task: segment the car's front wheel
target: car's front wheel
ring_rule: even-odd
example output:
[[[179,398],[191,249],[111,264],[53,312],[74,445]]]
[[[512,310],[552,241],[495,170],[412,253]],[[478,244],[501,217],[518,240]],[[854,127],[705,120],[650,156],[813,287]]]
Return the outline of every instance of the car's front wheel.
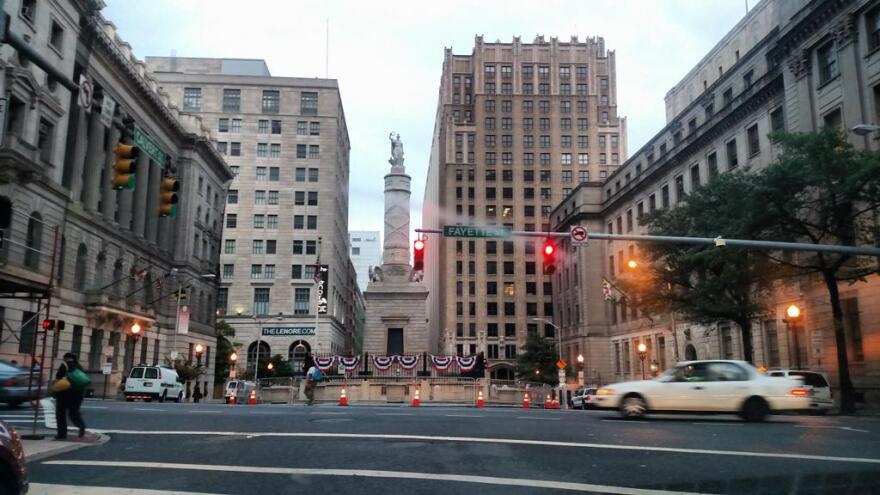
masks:
[[[635,393],[624,398],[621,404],[620,409],[621,414],[626,418],[631,419],[641,418],[644,417],[648,409],[647,404],[643,398]]]

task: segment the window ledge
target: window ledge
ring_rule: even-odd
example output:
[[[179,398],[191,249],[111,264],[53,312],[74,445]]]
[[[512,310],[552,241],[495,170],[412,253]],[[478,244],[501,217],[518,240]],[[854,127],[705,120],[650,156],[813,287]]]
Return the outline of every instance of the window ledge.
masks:
[[[833,82],[837,80],[841,77],[839,73],[838,74],[831,78],[819,84],[816,89],[817,92],[820,91]]]

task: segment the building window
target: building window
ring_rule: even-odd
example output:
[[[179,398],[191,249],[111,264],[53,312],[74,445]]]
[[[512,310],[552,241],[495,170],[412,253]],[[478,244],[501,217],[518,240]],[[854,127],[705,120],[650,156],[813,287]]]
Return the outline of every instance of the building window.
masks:
[[[50,163],[53,149],[54,133],[54,125],[49,121],[45,119],[40,119],[37,148],[39,149],[40,158],[43,162]]]
[[[270,158],[280,158],[281,152],[281,145],[277,143],[272,143],[270,146],[270,155],[269,153]],[[235,144],[237,143],[232,143]]]
[[[229,132],[229,119],[227,118],[220,118],[218,121],[218,132],[223,133]]]
[[[320,149],[319,145],[309,145],[308,153],[308,157],[311,159],[315,159],[320,158]]]
[[[258,134],[268,134],[269,130],[269,120],[262,120],[262,119],[258,121]]]
[[[268,191],[268,204],[271,205],[278,205],[278,202],[279,194],[277,190],[272,190]]]
[[[257,157],[267,157],[268,155],[268,143],[257,143],[257,154],[256,152]]]
[[[488,113],[494,113],[496,108],[496,104],[495,100],[485,100],[484,107],[485,111]]]
[[[669,185],[664,185],[661,190],[661,204],[663,209],[669,208],[670,204]]]
[[[231,142],[230,145],[230,156],[241,156],[241,143],[239,142]]]
[[[184,88],[184,94],[183,107],[184,111],[201,111],[201,88]]]
[[[840,108],[838,108],[826,114],[823,118],[824,127],[832,129],[841,129],[842,125],[842,114]]]
[[[236,113],[240,111],[241,94],[240,89],[223,89],[223,100],[222,104],[223,112],[229,112]]]
[[[756,123],[747,129],[747,134],[748,152],[750,157],[760,154],[760,146],[758,128],[758,124]]]
[[[263,214],[255,214],[253,218],[253,227],[259,229],[265,228],[264,227],[265,215]]]
[[[837,77],[839,73],[837,55],[833,42],[829,42],[817,50],[817,55],[819,70],[819,80],[820,84],[824,84]]]
[[[294,295],[294,306],[293,310],[295,315],[305,315],[309,314],[310,306],[310,288],[296,288]]]
[[[676,201],[676,204],[680,202],[685,198],[685,194],[684,179],[682,175],[675,176]]]
[[[701,182],[700,175],[699,164],[695,164],[691,166],[690,170],[691,190],[695,190],[699,187]]]
[[[732,170],[738,166],[738,159],[737,155],[736,138],[726,143],[726,149],[728,166],[728,170]]]
[[[866,30],[868,38],[868,48],[872,51],[880,47],[880,9],[876,9],[866,14],[865,18],[866,24]]]
[[[242,119],[238,118],[233,118],[231,121],[232,124],[230,129],[232,133],[240,133],[241,131]]]
[[[280,105],[280,92],[277,90],[263,90],[262,95],[262,113],[278,113]]]
[[[784,130],[785,123],[784,122],[784,115],[782,107],[778,107],[771,111],[770,116],[771,131],[774,132]]]

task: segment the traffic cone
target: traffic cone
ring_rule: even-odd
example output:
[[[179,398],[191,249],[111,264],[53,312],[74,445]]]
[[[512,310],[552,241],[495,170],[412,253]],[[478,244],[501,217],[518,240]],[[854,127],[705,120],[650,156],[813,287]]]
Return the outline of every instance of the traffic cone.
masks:
[[[230,405],[235,405],[236,403],[236,399],[235,395],[231,395],[226,398],[226,403]]]
[[[251,392],[247,402],[248,405],[256,405],[257,401],[256,395],[256,391],[255,390],[251,390]]]
[[[477,408],[483,408],[484,406],[484,400],[482,390],[479,390],[476,405]]]
[[[559,400],[554,398],[552,402],[552,409],[560,409]]]
[[[551,399],[549,395],[547,395],[545,399],[545,403],[544,408],[547,409],[552,409],[552,404]]]
[[[525,393],[523,399],[522,404],[522,408],[527,409],[531,408],[530,407],[530,401],[528,393]]]
[[[419,388],[416,388],[411,402],[411,406],[414,407],[419,407],[420,403],[420,393]]]
[[[348,406],[348,401],[345,388],[341,388],[341,391],[339,399],[339,406]]]

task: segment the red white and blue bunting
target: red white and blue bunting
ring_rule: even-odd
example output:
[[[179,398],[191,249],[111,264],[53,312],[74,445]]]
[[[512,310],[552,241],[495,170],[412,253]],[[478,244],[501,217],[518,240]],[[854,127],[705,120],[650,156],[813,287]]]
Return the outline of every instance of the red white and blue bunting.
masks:
[[[372,356],[373,364],[375,368],[381,371],[385,371],[391,368],[395,360],[395,356],[387,356],[389,357],[381,356]]]
[[[347,357],[343,357],[339,356],[338,359],[340,363],[346,372],[352,372],[357,368],[360,361],[360,356]]]
[[[332,367],[336,360],[336,356],[330,356],[328,357],[315,357],[315,361],[317,366],[321,371],[325,371]]]
[[[401,368],[408,371],[415,369],[419,362],[419,355],[399,355],[395,357]]]
[[[432,365],[437,371],[444,371],[448,370],[454,361],[454,357],[450,356],[439,356],[431,355],[431,359]]]
[[[457,362],[459,366],[460,370],[465,372],[470,371],[475,367],[477,360],[476,356],[468,356],[464,357],[456,357]]]

